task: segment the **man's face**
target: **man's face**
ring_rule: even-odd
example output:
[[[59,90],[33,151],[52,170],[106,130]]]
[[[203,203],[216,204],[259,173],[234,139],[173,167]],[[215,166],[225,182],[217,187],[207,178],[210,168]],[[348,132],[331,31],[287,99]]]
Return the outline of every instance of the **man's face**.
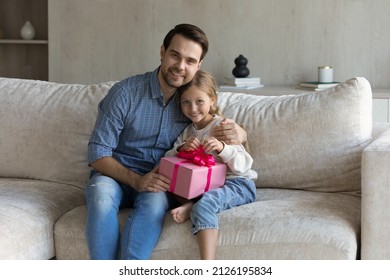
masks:
[[[172,39],[170,46],[165,50],[164,46],[161,47],[160,55],[161,61],[160,73],[163,81],[160,80],[161,86],[163,90],[175,91],[179,87],[186,84],[192,80],[196,72],[200,67],[201,63],[200,58],[202,53],[202,49],[201,45],[180,35],[175,35]]]

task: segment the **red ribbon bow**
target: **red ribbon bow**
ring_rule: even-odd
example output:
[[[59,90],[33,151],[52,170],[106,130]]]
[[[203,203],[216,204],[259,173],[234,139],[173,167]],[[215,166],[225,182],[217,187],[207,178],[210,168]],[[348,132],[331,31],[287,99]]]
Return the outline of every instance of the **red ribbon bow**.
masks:
[[[188,159],[192,160],[193,162],[194,163],[200,166],[208,166],[215,165],[216,163],[215,158],[211,155],[204,152],[204,149],[202,145],[198,148],[199,149],[188,151],[179,151],[177,155],[177,157]]]

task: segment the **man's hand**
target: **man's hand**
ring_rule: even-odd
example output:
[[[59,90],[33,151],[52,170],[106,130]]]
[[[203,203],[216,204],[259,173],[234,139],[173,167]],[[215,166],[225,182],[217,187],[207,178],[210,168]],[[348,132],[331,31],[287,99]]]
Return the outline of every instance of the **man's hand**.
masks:
[[[117,160],[112,157],[106,157],[99,159],[91,164],[92,167],[99,172],[116,180],[135,189],[135,190],[139,192],[149,191],[151,192],[166,191],[170,188],[170,179],[165,177],[162,175],[157,173],[158,165],[151,171],[142,176],[132,171],[121,164]]]
[[[152,192],[167,191],[170,187],[170,179],[162,175],[157,173],[158,167],[158,166],[151,171],[142,176],[139,177],[136,184],[136,188],[138,192],[143,192],[147,191]]]
[[[229,119],[224,119],[219,125],[213,128],[212,135],[213,136],[219,140],[224,142],[227,144],[234,144],[232,145],[242,144],[246,142],[247,140],[247,135],[246,131],[233,120]]]

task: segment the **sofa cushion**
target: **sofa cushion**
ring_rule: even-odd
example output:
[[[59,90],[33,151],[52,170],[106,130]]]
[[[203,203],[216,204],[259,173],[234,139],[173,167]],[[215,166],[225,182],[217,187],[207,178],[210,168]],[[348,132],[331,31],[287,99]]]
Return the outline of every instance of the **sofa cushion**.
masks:
[[[80,188],[76,187],[52,182],[37,180],[14,179],[0,178],[0,259],[49,259],[55,257],[55,252],[53,230],[55,222],[65,213],[80,205],[85,204],[84,193]]]
[[[87,144],[97,116],[97,104],[105,96],[112,84],[110,82],[97,85],[71,85],[29,80],[0,78],[0,153],[2,158],[0,162],[0,177],[7,177],[30,178],[66,183],[83,187],[89,176],[89,169],[87,163]]]
[[[264,189],[258,188],[256,202],[224,211],[219,215],[220,225],[217,253],[217,259],[353,259],[357,259],[360,228],[360,198],[352,195],[331,193],[313,192],[296,190]],[[86,206],[79,206],[66,214],[55,224],[55,245],[58,259],[89,259],[85,235]],[[199,252],[196,237],[191,234],[191,221],[176,225],[170,214],[167,214],[159,241],[152,255],[152,259],[199,259]],[[122,209],[119,214],[120,223],[122,227],[132,209]]]
[[[259,187],[268,187],[298,189],[333,192],[348,192],[359,193],[361,186],[360,170],[362,150],[371,141],[372,123],[372,94],[369,82],[363,78],[354,78],[333,88],[316,92],[308,92],[297,95],[275,96],[258,96],[246,94],[223,92],[219,93],[219,105],[226,117],[233,119],[247,128],[250,150],[254,160],[253,167],[259,174],[255,184]]]

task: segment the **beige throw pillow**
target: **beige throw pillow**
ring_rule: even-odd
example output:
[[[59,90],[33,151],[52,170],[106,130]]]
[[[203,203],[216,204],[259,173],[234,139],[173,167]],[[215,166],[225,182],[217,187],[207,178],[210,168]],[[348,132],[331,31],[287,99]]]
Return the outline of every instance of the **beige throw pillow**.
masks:
[[[360,179],[361,157],[363,148],[370,142],[372,129],[372,96],[370,84],[365,78],[354,78],[333,88],[316,92],[306,92],[298,95],[274,96],[260,96],[223,92],[219,93],[219,105],[226,117],[234,119],[238,123],[247,128],[250,152],[254,158],[254,169],[258,172],[257,187],[268,187],[298,189],[332,192],[348,192],[359,193],[361,184]]]

